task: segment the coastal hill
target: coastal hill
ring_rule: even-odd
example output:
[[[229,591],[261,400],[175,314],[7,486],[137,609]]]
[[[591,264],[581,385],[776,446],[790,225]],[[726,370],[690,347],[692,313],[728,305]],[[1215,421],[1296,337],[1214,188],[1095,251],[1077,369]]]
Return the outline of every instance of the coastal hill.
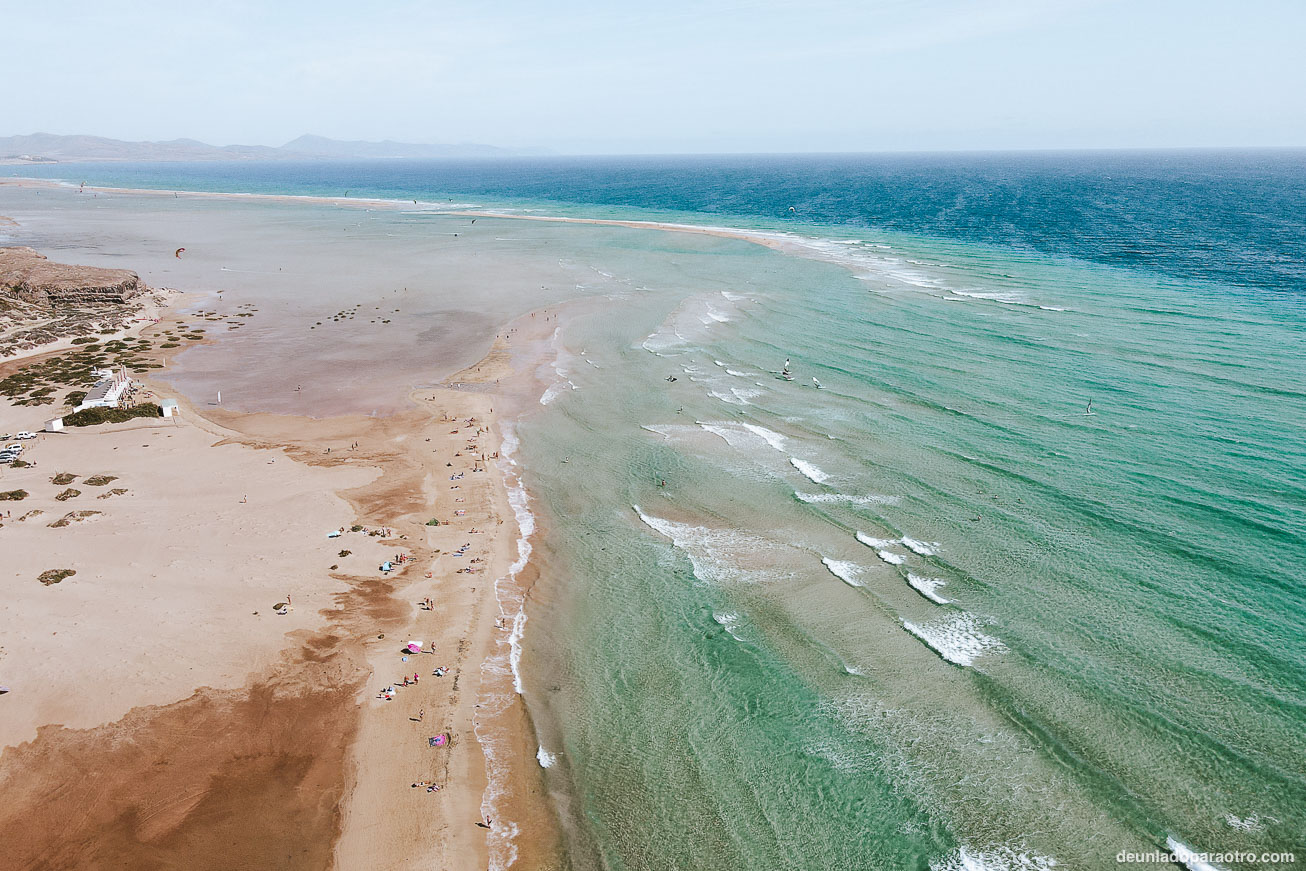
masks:
[[[83,336],[112,334],[122,329],[149,300],[143,298],[149,290],[134,271],[53,263],[33,249],[25,247],[0,247],[0,360],[18,355],[23,356],[56,342]]]
[[[389,141],[376,142],[335,140],[307,134],[279,147],[239,145],[216,146],[190,139],[179,139],[155,142],[132,142],[94,136],[36,133],[0,138],[0,163],[16,164],[88,161],[309,160],[356,160],[410,158],[418,159],[511,156],[537,152],[507,149],[482,144],[418,144]]]

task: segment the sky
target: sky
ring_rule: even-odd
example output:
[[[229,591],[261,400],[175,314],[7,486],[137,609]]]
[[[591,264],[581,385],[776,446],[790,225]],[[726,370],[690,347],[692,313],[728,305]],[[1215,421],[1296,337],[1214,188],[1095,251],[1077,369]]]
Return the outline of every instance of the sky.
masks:
[[[833,152],[1058,148],[1306,145],[1306,0],[639,0],[426,0],[322,0],[106,3],[101,0],[0,1],[7,84],[0,99],[0,136],[31,133],[91,134],[131,140],[191,138],[215,144],[282,144],[306,132],[335,138],[542,148],[561,153]]]

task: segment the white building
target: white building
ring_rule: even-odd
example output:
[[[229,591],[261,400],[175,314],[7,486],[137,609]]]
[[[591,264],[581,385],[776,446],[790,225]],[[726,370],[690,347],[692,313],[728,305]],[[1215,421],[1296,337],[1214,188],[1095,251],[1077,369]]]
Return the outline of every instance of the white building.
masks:
[[[99,379],[84,399],[73,411],[81,411],[88,408],[102,407],[107,408],[114,408],[118,407],[123,396],[130,387],[131,381],[124,373],[115,373],[110,370],[97,370],[96,374]]]

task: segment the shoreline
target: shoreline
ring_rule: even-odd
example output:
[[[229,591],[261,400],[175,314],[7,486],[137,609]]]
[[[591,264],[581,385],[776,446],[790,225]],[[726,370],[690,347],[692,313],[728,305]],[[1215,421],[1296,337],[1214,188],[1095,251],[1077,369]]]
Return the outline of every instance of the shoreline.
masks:
[[[193,846],[236,824],[259,831],[254,815],[278,821],[278,843],[293,826],[303,850],[282,867],[395,867],[425,860],[455,867],[486,867],[495,849],[502,859],[516,853],[515,867],[555,867],[561,848],[554,815],[540,784],[539,768],[512,767],[514,786],[500,807],[489,793],[486,745],[500,740],[515,759],[534,746],[524,701],[514,692],[498,718],[477,716],[498,677],[488,666],[509,637],[501,626],[521,627],[499,597],[500,580],[517,578],[524,537],[506,531],[525,521],[509,502],[505,462],[486,462],[476,497],[469,491],[459,509],[438,475],[446,470],[464,480],[477,463],[459,455],[466,424],[449,431],[449,420],[474,420],[485,456],[503,450],[501,414],[491,414],[498,392],[466,388],[475,365],[433,388],[412,391],[408,410],[383,418],[306,418],[198,407],[164,381],[145,376],[146,389],[179,399],[183,417],[165,425],[190,430],[209,447],[189,443],[183,457],[201,462],[216,449],[284,457],[291,471],[367,469],[370,480],[331,486],[325,495],[348,505],[355,525],[391,527],[392,535],[362,542],[365,547],[398,547],[413,559],[386,577],[363,566],[331,568],[322,606],[311,620],[297,591],[291,619],[300,622],[238,681],[201,681],[76,726],[56,718],[0,750],[0,781],[15,800],[0,822],[16,857],[56,858],[67,867],[91,867],[164,852],[198,868]],[[396,643],[410,637],[435,639],[436,659],[451,668],[447,678],[425,677],[424,726],[406,722],[413,701],[379,701],[375,685],[395,681]],[[451,561],[453,548],[484,535],[483,563],[463,584]],[[95,790],[96,799],[67,823],[80,791],[49,793],[47,769]],[[300,785],[291,796],[278,773],[240,759],[294,758]],[[127,435],[161,426],[106,425],[54,438]],[[172,780],[156,776],[155,765],[181,754],[194,771]],[[498,341],[483,360],[501,377],[513,367]],[[451,740],[446,750],[427,748],[419,733],[437,724]],[[158,333],[188,317],[176,305],[157,323],[141,325]],[[432,795],[408,785],[436,774],[446,788]],[[131,735],[136,754],[98,750]],[[313,719],[312,751],[301,747],[303,718]],[[233,789],[218,783],[233,765],[245,768]],[[488,830],[474,825],[488,810],[499,818]],[[72,578],[40,594],[75,589],[81,578]],[[430,595],[438,604],[429,612],[412,600]],[[202,734],[207,752],[192,755],[191,745]],[[165,822],[142,808],[166,805]],[[31,358],[3,361],[8,369],[31,363]],[[438,528],[423,525],[431,514],[444,519]],[[156,822],[142,827],[133,822],[143,813]],[[224,822],[210,818],[215,805],[223,807]],[[251,862],[270,859],[252,846]],[[185,740],[177,737],[177,722],[187,722]],[[205,532],[223,538],[220,523]],[[335,543],[362,537],[346,532]],[[529,834],[531,849],[517,846]],[[37,457],[48,454],[44,437]],[[161,355],[170,361],[181,347]]]
[[[665,231],[740,240],[782,252],[835,263],[851,268],[847,263],[821,256],[821,252],[802,244],[800,234],[779,230],[752,229],[611,218],[590,218],[555,215],[518,214],[501,211],[444,206],[435,203],[387,198],[349,198],[299,194],[280,194],[210,191],[180,191],[144,188],[123,188],[87,185],[86,189],[98,192],[151,196],[163,196],[168,193],[187,197],[329,205],[345,207],[382,208],[400,210],[412,205],[430,207],[422,209],[423,213],[480,218],[496,218],[553,223],[568,223]],[[27,177],[0,177],[0,186],[11,185],[22,187],[77,187],[71,183],[50,179]]]

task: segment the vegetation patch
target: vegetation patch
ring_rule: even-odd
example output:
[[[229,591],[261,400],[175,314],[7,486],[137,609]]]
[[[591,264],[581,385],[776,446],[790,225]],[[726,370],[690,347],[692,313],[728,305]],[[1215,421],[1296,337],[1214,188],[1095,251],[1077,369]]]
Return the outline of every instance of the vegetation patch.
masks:
[[[73,488],[68,488],[55,496],[56,501],[67,501],[67,500],[81,495],[81,491]]]
[[[81,390],[75,390],[68,393],[64,401],[66,406],[75,407],[83,401],[87,395],[87,391]]]
[[[113,481],[117,480],[117,476],[107,475],[95,475],[84,480],[84,485],[94,486],[98,487],[107,485]]]
[[[19,521],[25,521],[30,518],[35,517],[44,513],[42,509],[34,509],[27,512],[18,518],[16,519]]]
[[[125,488],[114,488],[103,493],[96,497],[98,499],[105,499],[125,494],[129,491]]]
[[[69,473],[58,473],[51,478],[51,483],[61,486],[64,486],[72,483],[79,476]]]
[[[29,495],[28,492],[22,489],[19,489],[10,491],[0,492],[0,501],[19,501],[25,498]]]
[[[348,557],[352,552],[347,549],[343,549],[338,553],[338,557],[343,558]]]
[[[38,579],[42,584],[47,586],[59,583],[64,579],[75,575],[77,571],[70,569],[51,569],[39,574]]]
[[[52,528],[61,528],[69,526],[73,522],[79,522],[93,516],[101,515],[103,512],[91,510],[78,511],[70,512],[58,520],[47,525]]]
[[[129,408],[90,408],[68,415],[63,418],[65,426],[86,426],[107,423],[121,423],[137,418],[161,417],[161,409],[157,404],[145,403]]]

